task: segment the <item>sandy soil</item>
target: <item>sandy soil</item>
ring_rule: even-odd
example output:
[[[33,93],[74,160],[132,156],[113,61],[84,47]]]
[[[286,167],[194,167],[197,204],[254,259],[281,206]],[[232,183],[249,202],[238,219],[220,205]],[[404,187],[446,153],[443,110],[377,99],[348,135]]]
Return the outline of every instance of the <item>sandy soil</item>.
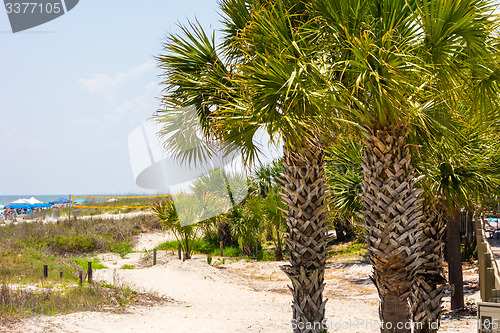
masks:
[[[182,262],[170,251],[158,251],[158,264],[153,267],[150,252],[131,253],[124,258],[114,254],[104,254],[99,256],[103,263],[110,268],[94,271],[95,279],[103,280],[116,285],[129,285],[136,290],[150,292],[167,297],[172,301],[148,307],[129,307],[124,314],[87,312],[56,316],[38,316],[24,320],[6,332],[121,332],[249,332],[291,332],[291,295],[287,285],[289,281],[279,268],[282,262],[251,262],[239,261],[222,263],[218,258],[214,258],[212,265],[208,265],[205,256],[195,254],[194,259]],[[326,273],[326,283],[325,296],[329,298],[326,309],[326,316],[331,332],[378,332],[378,298],[375,287],[368,278],[371,268],[367,263],[331,263]],[[441,332],[475,332],[475,316],[463,316],[459,319],[452,319],[448,318],[443,322]],[[478,300],[476,268],[471,267],[464,272],[468,292],[466,296],[468,303]],[[143,236],[144,243],[138,243],[139,248],[147,243],[146,238],[155,241],[161,236]],[[118,269],[125,264],[134,265],[135,269]],[[444,304],[449,306],[449,296]]]
[[[169,233],[159,232],[154,232],[150,233],[143,233],[139,235],[135,241],[134,251],[140,251],[151,250],[157,246],[167,241],[171,241],[176,240],[173,234]]]

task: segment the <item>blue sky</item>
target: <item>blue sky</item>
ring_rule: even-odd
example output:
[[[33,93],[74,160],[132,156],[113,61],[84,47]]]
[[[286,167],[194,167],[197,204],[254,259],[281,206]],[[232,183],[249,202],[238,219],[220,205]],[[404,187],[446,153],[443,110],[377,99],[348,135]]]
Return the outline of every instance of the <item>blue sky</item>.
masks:
[[[4,6],[0,6],[0,41],[2,45],[0,75],[0,195],[43,194],[124,193],[143,193],[147,191],[136,186],[129,161],[127,139],[132,130],[151,117],[159,105],[157,98],[161,95],[159,72],[155,67],[154,56],[159,55],[164,38],[168,33],[178,31],[177,23],[196,18],[208,30],[220,28],[217,0],[192,0],[176,1],[154,0],[141,1],[95,0],[82,0],[72,11],[52,21],[24,32],[12,34]]]

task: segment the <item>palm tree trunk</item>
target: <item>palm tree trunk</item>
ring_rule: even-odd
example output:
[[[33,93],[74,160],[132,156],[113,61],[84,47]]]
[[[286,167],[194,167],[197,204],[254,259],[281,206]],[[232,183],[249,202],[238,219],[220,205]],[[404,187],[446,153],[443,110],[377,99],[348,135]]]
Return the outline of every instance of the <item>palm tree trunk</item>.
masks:
[[[422,191],[414,188],[414,170],[411,164],[411,156],[408,148],[404,143],[407,131],[406,126],[395,125],[377,130],[369,128],[365,130],[365,142],[366,146],[362,164],[363,170],[362,193],[362,215],[366,223],[368,248],[370,261],[373,267],[373,274],[372,279],[378,290],[380,301],[379,315],[382,322],[381,332],[410,332],[410,316],[409,297],[415,269],[418,262],[418,251],[417,232],[423,212],[419,196]]]
[[[217,233],[218,231],[219,241],[223,241],[223,246],[231,246],[235,247],[239,246],[237,239],[231,234],[231,226],[229,222],[225,221],[220,221],[217,228],[218,228]],[[234,216],[234,210],[230,213]]]
[[[413,319],[415,323],[415,333],[433,333],[438,331],[440,324],[440,319],[442,312],[442,300],[446,286],[446,280],[444,277],[444,243],[445,225],[442,213],[442,206],[428,204],[424,206],[424,218],[421,223],[421,227],[418,242],[419,240],[421,254],[420,259],[420,264],[417,269],[411,297]]]
[[[449,272],[449,281],[451,289],[451,310],[456,310],[464,307],[463,277],[462,268],[461,239],[460,232],[460,212],[458,208],[454,208],[452,212],[448,212],[447,223],[447,248]]]
[[[218,226],[218,231],[219,241],[223,241],[223,246],[230,246],[235,247],[239,246],[237,238],[232,236],[231,230],[231,226],[229,222],[225,221],[221,221]],[[234,199],[232,191],[230,187],[228,178],[225,172],[222,169],[222,173],[227,191],[230,200],[231,208],[231,218],[233,221],[238,218],[240,214],[236,205]]]
[[[322,321],[324,320],[326,300],[323,300],[324,278],[328,239],[326,217],[324,212],[326,207],[325,200],[327,194],[325,190],[324,164],[324,156],[322,147],[319,140],[312,140],[305,143],[303,147],[296,149],[285,146],[283,159],[284,167],[282,182],[282,197],[284,202],[288,207],[286,218],[288,229],[286,242],[290,252],[290,265],[282,266],[282,270],[287,274],[292,283],[291,291],[293,296],[292,307],[293,311],[292,328],[295,333],[318,333],[326,331]]]
[[[277,236],[276,234],[277,242],[276,240],[275,258],[278,262],[279,261],[283,260],[283,247],[280,232],[281,231],[277,230]]]

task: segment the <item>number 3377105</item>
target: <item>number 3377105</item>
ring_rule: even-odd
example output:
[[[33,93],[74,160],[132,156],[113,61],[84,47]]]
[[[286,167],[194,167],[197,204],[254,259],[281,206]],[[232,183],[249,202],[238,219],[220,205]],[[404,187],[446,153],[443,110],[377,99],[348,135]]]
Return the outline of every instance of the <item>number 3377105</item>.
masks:
[[[58,2],[53,3],[49,2],[44,3],[26,2],[18,3],[20,2],[12,3],[7,2],[5,5],[8,14],[14,13],[15,14],[43,14],[41,13],[53,14],[51,13],[57,14],[62,11],[61,4],[62,3]]]

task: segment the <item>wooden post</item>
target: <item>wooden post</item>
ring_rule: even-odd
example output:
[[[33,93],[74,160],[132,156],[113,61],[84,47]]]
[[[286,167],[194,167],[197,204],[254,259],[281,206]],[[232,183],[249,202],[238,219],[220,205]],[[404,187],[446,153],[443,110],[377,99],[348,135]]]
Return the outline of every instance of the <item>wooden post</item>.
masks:
[[[82,286],[83,282],[83,272],[81,271],[79,271],[79,285]]]
[[[64,278],[63,277],[63,273],[64,272],[60,271],[60,279]]]
[[[181,253],[181,246],[182,245],[178,244],[178,256],[179,260],[182,260]]]
[[[155,249],[157,248],[153,249],[153,266],[156,265],[157,261],[157,249]]]
[[[44,265],[43,267],[43,271],[44,279],[47,279],[48,277],[48,265]]]
[[[223,243],[224,242],[220,241],[220,256],[223,257]]]
[[[69,198],[69,205],[68,203],[69,208],[68,206],[69,211],[68,220],[71,220],[71,216],[72,202],[72,196],[70,193]]]
[[[92,283],[92,263],[90,260],[88,263],[88,283]]]
[[[491,302],[498,303],[499,303],[500,299],[500,289],[496,289],[492,290],[492,297]]]
[[[256,260],[258,261],[258,240],[255,241]]]
[[[490,302],[491,298],[491,290],[494,289],[494,272],[492,266],[491,258],[491,254],[487,251],[487,246],[485,246],[484,265],[483,269],[484,275],[484,279],[483,279],[485,287],[484,291],[485,301],[486,302]]]
[[[478,245],[477,250],[479,266],[479,279],[480,295],[483,302],[486,302],[486,297],[485,293],[486,285],[485,279],[486,271],[486,263],[485,261],[486,247],[483,239],[478,237]],[[481,235],[482,230],[478,230],[478,234]]]
[[[494,272],[494,268],[490,267],[489,266],[486,270],[486,287],[485,294],[486,302],[491,302],[492,300],[492,291],[494,288],[495,281]]]

